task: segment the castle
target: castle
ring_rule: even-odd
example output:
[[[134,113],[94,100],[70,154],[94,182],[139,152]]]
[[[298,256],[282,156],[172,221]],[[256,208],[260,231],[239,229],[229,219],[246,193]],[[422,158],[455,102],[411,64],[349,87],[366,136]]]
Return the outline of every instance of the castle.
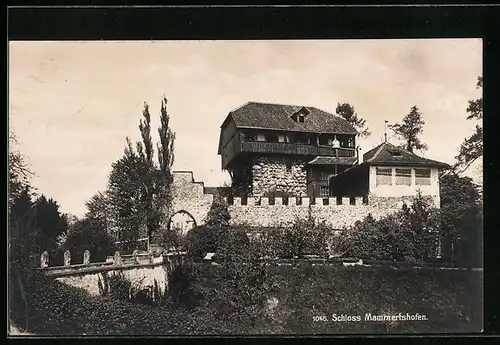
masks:
[[[226,192],[232,223],[258,226],[288,225],[296,219],[311,216],[336,228],[348,227],[369,214],[377,218],[394,212],[419,191],[439,208],[439,169],[448,168],[447,164],[422,157],[385,142],[363,154],[356,144],[359,137],[357,130],[343,118],[314,107],[249,102],[228,113],[221,126],[218,153],[221,157],[222,169],[228,171],[231,178],[231,187],[226,189],[205,187],[202,182],[195,182],[192,172],[174,172],[174,216],[171,223],[185,229],[202,223],[211,205],[215,192]]]

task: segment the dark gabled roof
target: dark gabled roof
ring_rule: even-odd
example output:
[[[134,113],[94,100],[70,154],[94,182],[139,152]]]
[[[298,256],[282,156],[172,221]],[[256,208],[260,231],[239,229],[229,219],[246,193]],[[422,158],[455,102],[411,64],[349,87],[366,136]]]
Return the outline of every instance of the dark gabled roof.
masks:
[[[299,132],[303,132],[341,134],[357,134],[356,130],[350,123],[340,116],[329,113],[314,107],[254,102],[249,102],[230,112],[225,122],[232,118],[237,128],[254,128],[275,130]],[[304,109],[306,114],[304,123],[296,122],[290,116]]]
[[[314,159],[307,163],[307,164],[312,165],[330,165],[337,164],[348,165],[352,165],[356,163],[357,159],[356,157],[340,157],[322,156],[318,156],[314,158]]]
[[[448,168],[449,164],[425,158],[393,145],[387,142],[385,142],[370,150],[363,155],[363,163],[371,165],[391,165],[414,166],[420,166],[442,168]]]

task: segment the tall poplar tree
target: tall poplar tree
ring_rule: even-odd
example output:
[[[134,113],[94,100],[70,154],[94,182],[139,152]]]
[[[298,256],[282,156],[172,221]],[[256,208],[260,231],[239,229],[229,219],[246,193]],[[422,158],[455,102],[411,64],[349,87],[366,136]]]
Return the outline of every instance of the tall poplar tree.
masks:
[[[113,164],[113,170],[110,176],[107,194],[116,222],[116,226],[121,229],[127,240],[137,239],[144,228],[149,239],[162,228],[162,221],[169,218],[172,199],[171,187],[172,183],[172,167],[174,160],[174,148],[175,134],[170,127],[170,119],[167,109],[167,99],[163,96],[160,111],[160,125],[158,129],[159,141],[156,146],[158,151],[156,162],[151,130],[151,117],[149,105],[145,102],[139,126],[141,140],[136,142],[135,150],[131,141],[127,137],[127,147],[122,158]],[[154,236],[158,239],[162,236]]]

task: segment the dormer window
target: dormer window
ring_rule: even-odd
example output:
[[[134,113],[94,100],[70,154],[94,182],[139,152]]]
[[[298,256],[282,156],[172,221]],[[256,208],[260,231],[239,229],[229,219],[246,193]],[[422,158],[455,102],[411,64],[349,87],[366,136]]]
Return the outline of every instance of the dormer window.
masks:
[[[400,151],[392,150],[388,150],[388,151],[392,157],[402,157],[402,153]]]
[[[298,123],[303,123],[305,122],[305,118],[309,113],[310,112],[307,108],[303,107],[300,110],[291,115],[292,120]]]

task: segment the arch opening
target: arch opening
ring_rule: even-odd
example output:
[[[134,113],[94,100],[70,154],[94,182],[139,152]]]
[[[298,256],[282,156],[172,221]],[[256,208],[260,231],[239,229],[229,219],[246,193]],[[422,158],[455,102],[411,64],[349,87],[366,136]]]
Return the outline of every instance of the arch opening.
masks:
[[[191,229],[197,226],[196,221],[192,214],[190,212],[183,210],[179,210],[174,213],[169,219],[168,224],[168,230],[179,230],[181,235],[185,235]]]

